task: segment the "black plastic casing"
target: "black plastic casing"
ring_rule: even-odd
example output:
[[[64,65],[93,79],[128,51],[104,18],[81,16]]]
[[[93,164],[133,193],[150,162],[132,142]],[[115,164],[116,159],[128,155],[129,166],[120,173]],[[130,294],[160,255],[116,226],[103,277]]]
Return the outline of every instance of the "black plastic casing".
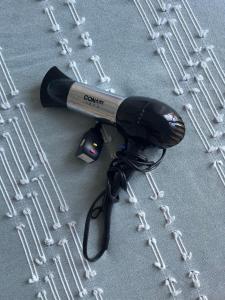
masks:
[[[185,127],[182,119],[176,111],[166,104],[157,100],[145,97],[133,96],[135,97],[130,97],[124,100],[120,105],[117,112],[116,122],[118,129],[122,134],[127,136],[139,143],[146,146],[153,145],[162,148],[166,148],[171,147],[179,143],[183,139],[185,132]]]
[[[41,103],[43,107],[62,107],[66,108],[67,106],[67,97],[69,92],[72,85],[75,81],[68,77],[55,66],[48,71],[42,81],[41,87],[40,90],[40,97]]]

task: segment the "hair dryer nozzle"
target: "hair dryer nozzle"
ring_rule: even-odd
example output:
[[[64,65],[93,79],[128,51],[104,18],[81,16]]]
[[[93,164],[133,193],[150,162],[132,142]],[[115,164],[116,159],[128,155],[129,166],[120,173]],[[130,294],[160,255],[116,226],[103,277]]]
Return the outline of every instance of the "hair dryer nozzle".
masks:
[[[73,80],[68,77],[63,73],[55,66],[50,69],[49,70],[45,76],[42,82],[40,90],[40,96],[41,102],[44,107],[66,107],[67,99],[68,94],[71,86],[74,82]]]

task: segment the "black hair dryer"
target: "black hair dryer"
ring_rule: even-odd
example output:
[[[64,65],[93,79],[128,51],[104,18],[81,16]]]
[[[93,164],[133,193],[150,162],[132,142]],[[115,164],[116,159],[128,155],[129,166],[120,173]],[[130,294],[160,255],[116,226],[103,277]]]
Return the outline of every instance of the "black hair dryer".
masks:
[[[96,118],[101,122],[114,125],[123,136],[126,141],[130,141],[135,146],[132,150],[127,142],[125,149],[117,152],[116,157],[111,163],[107,173],[107,187],[95,200],[88,213],[85,228],[83,246],[84,257],[90,261],[96,261],[104,252],[108,248],[110,227],[110,219],[112,206],[118,199],[118,192],[121,187],[126,189],[126,181],[134,170],[145,172],[150,171],[160,164],[167,148],[177,145],[183,138],[185,134],[185,126],[183,120],[175,110],[166,104],[151,98],[134,96],[127,98],[112,94],[73,80],[66,76],[56,67],[52,67],[47,73],[42,81],[40,93],[41,102],[44,107],[63,107],[84,113]],[[90,258],[87,253],[87,248],[90,220],[96,218],[103,213],[104,230],[101,249],[94,257]],[[155,146],[163,150],[163,154],[160,159],[156,162],[149,161],[144,155],[139,153],[137,149],[149,146]],[[98,205],[101,199],[103,204]],[[93,130],[90,135],[93,136],[94,132]]]
[[[153,145],[162,148],[166,148],[171,147],[177,144],[183,139],[185,132],[185,127],[181,118],[175,110],[166,104],[150,98],[134,96],[127,98],[108,93],[96,88],[80,83],[76,82],[65,75],[56,67],[52,67],[47,73],[42,82],[40,96],[43,107],[64,107],[84,113],[101,120],[116,124],[118,129],[127,136],[146,146]]]

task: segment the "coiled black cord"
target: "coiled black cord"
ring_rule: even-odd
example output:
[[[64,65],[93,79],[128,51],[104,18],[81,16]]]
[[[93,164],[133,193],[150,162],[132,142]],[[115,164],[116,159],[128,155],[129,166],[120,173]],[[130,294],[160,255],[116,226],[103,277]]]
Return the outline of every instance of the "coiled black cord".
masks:
[[[113,204],[119,201],[119,197],[118,195],[120,187],[125,190],[127,189],[127,181],[133,171],[138,171],[144,173],[151,171],[157,167],[160,164],[164,157],[167,149],[162,149],[162,154],[160,158],[155,162],[153,161],[149,161],[145,155],[139,153],[140,151],[140,147],[132,141],[126,140],[125,149],[117,152],[116,154],[116,158],[112,160],[112,161],[107,172],[107,182],[106,189],[101,192],[99,196],[95,199],[88,212],[86,219],[84,232],[83,245],[83,255],[88,261],[93,262],[99,259],[108,248],[110,236],[111,213]],[[90,224],[92,220],[96,219],[102,214],[103,220],[103,234],[101,242],[101,246],[99,252],[91,258],[87,252]]]

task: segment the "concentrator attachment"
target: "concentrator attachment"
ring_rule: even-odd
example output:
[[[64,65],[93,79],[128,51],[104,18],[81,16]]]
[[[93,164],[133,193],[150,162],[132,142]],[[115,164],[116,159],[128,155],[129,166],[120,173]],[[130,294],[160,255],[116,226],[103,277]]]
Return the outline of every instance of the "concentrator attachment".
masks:
[[[74,80],[73,80],[68,77],[63,73],[56,67],[52,67],[46,74],[42,82],[40,92],[40,97],[43,107],[67,107],[67,97],[71,87],[74,82]]]

